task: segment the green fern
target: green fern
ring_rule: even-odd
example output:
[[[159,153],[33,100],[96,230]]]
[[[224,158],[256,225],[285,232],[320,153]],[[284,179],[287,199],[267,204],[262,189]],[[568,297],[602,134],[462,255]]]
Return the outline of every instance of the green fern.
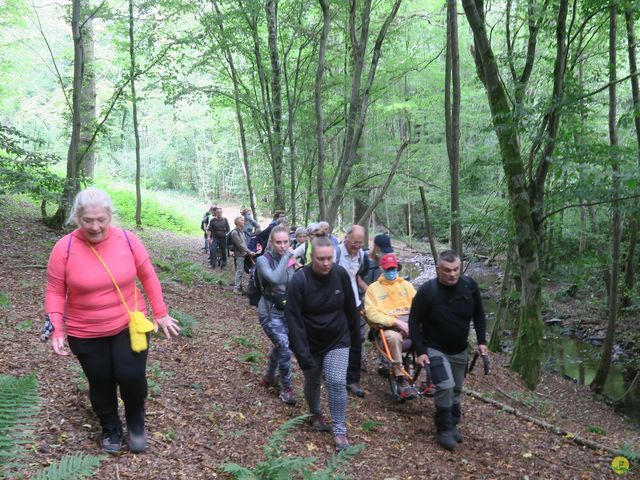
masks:
[[[25,445],[32,442],[32,436],[35,426],[35,421],[38,410],[39,399],[37,393],[37,381],[35,375],[31,374],[20,378],[0,374],[0,464],[3,468],[0,472],[0,478],[2,477],[4,468],[16,467],[21,465],[20,460],[26,453]]]
[[[333,456],[324,470],[320,471],[310,472],[309,475],[304,477],[305,480],[336,480],[342,478],[340,474],[341,469],[366,447],[362,444],[358,444],[356,445],[352,445]]]
[[[304,415],[296,417],[289,420],[279,427],[276,431],[270,438],[264,449],[266,460],[276,459],[282,452],[282,447],[289,433],[296,428],[302,425],[309,417],[309,415]]]
[[[59,462],[51,465],[37,475],[34,480],[73,480],[80,479],[92,476],[96,467],[98,467],[101,461],[105,457],[100,457],[82,454],[77,454],[73,455],[67,455],[61,458]]]
[[[27,376],[17,378],[12,376],[0,375],[0,479],[16,477],[9,469],[23,467],[22,459],[28,451],[26,446],[33,443],[33,435],[39,407],[38,384],[34,373]],[[50,466],[37,474],[36,479],[49,480],[57,479],[62,480],[72,480],[84,478],[93,475],[93,471],[100,463],[103,457],[79,454],[64,456],[59,462]]]
[[[170,314],[173,318],[177,320],[181,329],[179,335],[187,337],[192,337],[194,333],[194,327],[197,325],[198,321],[192,316],[183,312],[171,309]]]
[[[303,415],[289,420],[282,425],[277,430],[270,438],[264,448],[265,459],[252,469],[233,463],[227,463],[222,466],[222,471],[230,475],[237,480],[289,480],[295,478],[301,478],[305,480],[334,480],[341,478],[339,473],[342,467],[351,460],[364,448],[362,444],[350,447],[333,456],[324,470],[318,471],[311,470],[318,458],[310,457],[282,456],[282,448],[288,435],[291,431],[304,423],[309,415]]]

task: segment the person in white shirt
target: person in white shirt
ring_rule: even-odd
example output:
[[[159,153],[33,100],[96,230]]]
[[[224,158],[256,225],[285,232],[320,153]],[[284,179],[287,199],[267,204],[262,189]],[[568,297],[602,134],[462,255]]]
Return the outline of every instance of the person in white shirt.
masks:
[[[351,345],[349,359],[349,365],[347,373],[347,390],[359,397],[364,397],[365,393],[360,384],[360,378],[362,366],[362,347],[365,337],[366,324],[360,312],[362,308],[361,292],[366,291],[367,285],[362,277],[368,269],[368,260],[367,256],[362,248],[365,236],[365,229],[360,225],[354,224],[347,229],[344,240],[337,249],[335,263],[343,267],[348,273],[353,291],[361,329],[361,341],[359,345]]]

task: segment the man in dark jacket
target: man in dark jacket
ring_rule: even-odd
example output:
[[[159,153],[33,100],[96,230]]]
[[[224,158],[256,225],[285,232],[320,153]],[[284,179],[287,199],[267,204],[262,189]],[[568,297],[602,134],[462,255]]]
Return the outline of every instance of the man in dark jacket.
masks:
[[[432,380],[436,386],[435,401],[436,411],[435,415],[436,437],[439,444],[452,451],[463,439],[457,428],[461,416],[460,395],[462,391],[467,361],[467,342],[471,319],[474,325],[478,345],[477,350],[480,355],[488,355],[485,336],[486,322],[478,286],[474,280],[466,276],[461,276],[461,260],[455,251],[449,250],[440,253],[436,267],[437,277],[422,285],[413,300],[410,313],[409,326],[410,336],[416,351],[418,364],[424,366],[430,364]]]
[[[222,208],[218,207],[215,212],[215,216],[210,219],[208,227],[210,243],[209,263],[213,269],[218,265],[222,269],[226,268],[227,258],[227,249],[226,236],[230,231],[230,227],[228,221],[225,217],[222,217]],[[218,247],[220,250],[220,257],[218,257]]]
[[[343,268],[333,263],[334,249],[332,242],[326,237],[317,237],[312,240],[311,264],[303,267],[294,275],[288,286],[285,316],[288,327],[290,347],[304,373],[304,392],[311,416],[311,425],[320,432],[329,430],[323,418],[320,402],[320,386],[323,375],[326,383],[336,451],[348,447],[346,424],[346,410],[347,404],[346,377],[350,345],[360,346],[360,329],[358,317],[356,313],[354,295],[348,274]]]

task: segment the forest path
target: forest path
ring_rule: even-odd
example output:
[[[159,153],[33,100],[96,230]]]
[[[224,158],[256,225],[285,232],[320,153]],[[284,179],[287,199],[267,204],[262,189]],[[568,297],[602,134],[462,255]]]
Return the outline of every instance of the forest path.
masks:
[[[180,280],[162,280],[169,307],[198,319],[193,336],[175,339],[153,338],[148,371],[152,392],[147,404],[150,453],[139,455],[125,454],[105,459],[94,478],[104,479],[195,479],[224,478],[219,465],[229,461],[252,467],[261,460],[264,441],[286,420],[305,413],[300,371],[296,365],[294,383],[300,401],[295,407],[284,406],[275,394],[258,386],[269,344],[259,326],[255,309],[248,306],[246,298],[232,295],[229,271],[221,287],[198,279],[207,269],[200,238],[146,230],[141,235],[158,267],[174,264],[191,265],[191,274]],[[348,424],[350,441],[367,447],[345,468],[348,478],[374,480],[383,479],[524,478],[615,478],[610,467],[613,455],[583,447],[465,395],[461,428],[466,440],[453,454],[438,447],[433,439],[433,402],[427,398],[400,405],[392,403],[386,381],[375,373],[377,361],[370,347],[367,352],[368,373],[363,376],[366,399],[349,399]],[[39,379],[42,404],[32,453],[28,457],[27,478],[51,461],[75,452],[98,453],[99,427],[89,405],[85,384],[76,359],[56,357],[48,345],[38,341],[45,283],[45,269],[48,254],[59,233],[47,230],[37,219],[37,208],[0,196],[0,216],[5,232],[0,238],[0,289],[7,297],[0,307],[1,333],[0,372],[19,376],[35,371]],[[611,447],[640,449],[640,434],[608,407],[593,400],[588,389],[546,374],[536,392],[530,393],[506,367],[507,358],[493,354],[491,375],[484,377],[477,367],[467,380],[466,386],[576,434]],[[284,447],[285,455],[317,457],[319,468],[333,453],[331,436],[301,427],[290,434]],[[626,478],[637,478],[637,471],[627,473]]]

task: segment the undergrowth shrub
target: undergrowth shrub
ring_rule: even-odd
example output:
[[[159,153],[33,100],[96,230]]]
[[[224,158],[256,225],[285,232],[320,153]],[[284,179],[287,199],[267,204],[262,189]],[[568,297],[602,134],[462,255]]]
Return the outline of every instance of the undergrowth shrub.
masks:
[[[192,337],[194,333],[194,328],[198,323],[195,317],[177,310],[170,310],[170,314],[178,323],[181,329],[179,335],[187,337]]]
[[[313,465],[317,462],[317,457],[301,457],[288,455],[284,456],[282,448],[286,441],[289,432],[303,424],[309,415],[303,415],[289,420],[277,429],[263,448],[265,459],[252,468],[248,468],[235,463],[225,463],[222,467],[223,472],[238,480],[298,479],[309,480],[333,480],[344,478],[342,471],[346,464],[364,449],[364,445],[360,444],[349,447],[334,455],[324,470],[313,470]]]
[[[176,212],[161,205],[152,198],[145,198],[142,204],[141,216],[143,225],[176,232],[192,234],[201,232],[198,225],[194,225],[188,220]],[[106,188],[113,202],[119,218],[122,222],[131,225],[135,224],[135,216],[136,202],[135,193],[123,190],[113,190]]]
[[[9,478],[23,478],[16,470],[25,467],[24,457],[28,452],[33,440],[39,407],[38,385],[35,374],[22,377],[17,377],[6,375],[0,375],[0,479]],[[100,463],[103,457],[80,454],[62,456],[60,461],[51,465],[37,474],[35,478],[39,480],[70,479],[79,479],[92,476],[94,470]]]

